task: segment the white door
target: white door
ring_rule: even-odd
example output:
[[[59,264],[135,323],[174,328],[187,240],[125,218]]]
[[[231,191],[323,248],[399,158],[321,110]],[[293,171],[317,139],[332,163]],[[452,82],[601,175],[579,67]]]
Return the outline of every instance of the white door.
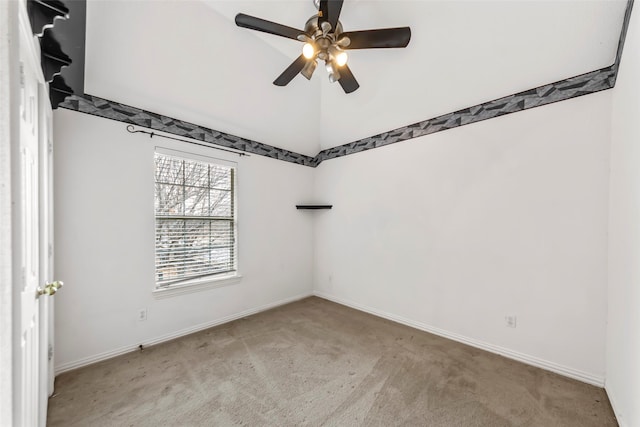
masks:
[[[48,258],[42,256],[50,250],[42,246],[48,244],[49,223],[47,210],[50,202],[48,191],[43,186],[43,173],[49,173],[47,168],[41,169],[48,161],[48,155],[43,154],[48,151],[49,133],[46,99],[46,91],[40,67],[38,48],[32,33],[23,3],[19,15],[19,33],[20,88],[19,105],[19,139],[13,146],[13,175],[15,200],[14,235],[15,284],[20,300],[20,305],[14,320],[18,337],[14,369],[17,374],[14,390],[15,407],[14,426],[45,426],[48,384],[46,380],[47,376],[46,348],[48,339],[48,313],[41,307],[40,286],[44,286],[44,279],[51,273]]]
[[[38,78],[30,53],[26,47],[30,40],[23,35],[25,31],[21,27],[20,59],[21,73],[19,158],[17,170],[19,174],[19,214],[18,218],[20,235],[17,244],[22,247],[18,253],[21,279],[19,284],[21,300],[20,341],[20,363],[21,381],[19,423],[25,426],[34,426],[38,424],[39,408],[39,324],[39,306],[37,292],[40,277],[39,270],[39,165]]]

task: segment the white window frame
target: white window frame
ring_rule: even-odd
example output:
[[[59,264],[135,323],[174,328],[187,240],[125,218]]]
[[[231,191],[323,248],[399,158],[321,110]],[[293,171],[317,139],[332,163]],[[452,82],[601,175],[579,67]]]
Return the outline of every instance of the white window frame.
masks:
[[[234,230],[233,231],[235,240],[234,245],[234,253],[235,271],[224,273],[216,273],[202,277],[184,280],[172,285],[164,286],[160,287],[156,281],[155,254],[155,242],[154,246],[154,285],[153,294],[155,298],[160,298],[230,285],[239,283],[242,277],[239,270],[238,247],[238,205],[237,201],[238,177],[238,163],[218,158],[206,156],[194,153],[160,147],[155,147],[153,154],[154,160],[156,154],[166,155],[183,159],[213,164],[221,165],[234,168],[234,178],[232,184],[233,204],[234,208],[233,217]],[[153,162],[154,190],[154,205],[153,216],[155,225],[155,161]],[[154,242],[156,237],[154,224]]]

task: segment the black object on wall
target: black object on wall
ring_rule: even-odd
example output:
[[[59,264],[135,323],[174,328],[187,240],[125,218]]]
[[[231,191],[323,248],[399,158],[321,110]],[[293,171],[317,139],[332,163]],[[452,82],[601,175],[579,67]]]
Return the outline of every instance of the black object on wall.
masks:
[[[66,99],[68,97],[74,94],[72,88],[68,86],[65,82],[64,78],[57,74],[49,84],[49,95],[52,106],[53,109],[57,108],[59,104],[63,103]]]
[[[52,81],[56,75],[60,74],[62,67],[69,66],[72,62],[71,58],[63,51],[59,43],[53,33],[53,29],[51,28],[45,30],[40,38],[41,54],[41,65],[43,72],[45,81],[48,83]]]
[[[27,0],[27,9],[33,34],[39,38],[41,50],[41,64],[45,80],[49,85],[49,95],[53,110],[57,108],[60,103],[64,102],[66,97],[75,94],[81,96],[84,92],[84,69],[85,47],[86,11],[86,0]]]
[[[41,37],[46,29],[50,28],[54,25],[54,21],[59,18],[64,19],[68,19],[69,15],[69,10],[62,1],[56,0],[28,0],[27,7],[29,18],[34,35]]]
[[[332,209],[333,205],[296,205],[296,209],[303,210],[315,210],[328,209]]]

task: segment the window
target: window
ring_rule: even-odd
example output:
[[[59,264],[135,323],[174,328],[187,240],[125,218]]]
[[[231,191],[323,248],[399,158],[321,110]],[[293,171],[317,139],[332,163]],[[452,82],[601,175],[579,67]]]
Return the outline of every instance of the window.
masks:
[[[237,271],[236,249],[235,167],[228,163],[204,157],[185,155],[157,150],[155,156],[155,276],[157,289],[166,289],[174,285],[185,285],[214,275],[223,276],[233,275]]]

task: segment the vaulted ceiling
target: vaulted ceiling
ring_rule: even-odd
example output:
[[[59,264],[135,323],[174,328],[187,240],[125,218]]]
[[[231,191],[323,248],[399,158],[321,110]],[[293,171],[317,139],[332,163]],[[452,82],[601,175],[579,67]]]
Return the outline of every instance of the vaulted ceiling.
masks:
[[[227,1],[206,0],[132,1],[87,1],[85,93],[111,100],[299,153],[315,156],[319,151],[549,83],[610,66],[614,62],[627,0],[505,1],[393,1],[345,0],[340,19],[346,31],[410,25],[413,35],[408,48],[350,51],[349,64],[361,87],[347,96],[337,84],[330,83],[324,70],[319,66],[310,82],[298,75],[287,87],[276,87],[271,82],[300,54],[302,43],[237,27],[233,20],[239,11],[300,29],[315,11],[312,0],[281,0]]]

